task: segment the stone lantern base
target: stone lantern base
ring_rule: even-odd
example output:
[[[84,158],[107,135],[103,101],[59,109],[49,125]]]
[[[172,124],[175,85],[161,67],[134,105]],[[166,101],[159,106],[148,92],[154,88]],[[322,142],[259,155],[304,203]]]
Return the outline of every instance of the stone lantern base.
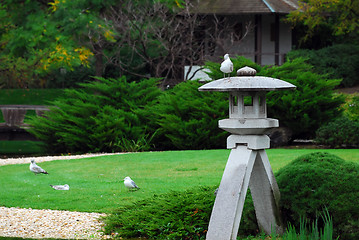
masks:
[[[280,195],[278,186],[273,173],[266,153],[264,149],[269,148],[270,140],[268,136],[264,135],[230,135],[227,140],[227,147],[232,149],[225,168],[212,212],[206,239],[208,240],[229,239],[233,240],[237,238],[238,231],[248,187],[250,188],[259,227],[268,234],[274,231],[279,234],[283,234],[283,227],[279,210],[279,203]]]

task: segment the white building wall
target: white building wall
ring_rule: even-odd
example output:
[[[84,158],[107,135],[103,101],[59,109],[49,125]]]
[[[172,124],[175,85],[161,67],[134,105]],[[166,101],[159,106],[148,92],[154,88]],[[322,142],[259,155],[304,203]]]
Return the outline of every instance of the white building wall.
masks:
[[[234,22],[241,22],[243,26],[243,34],[246,30],[246,26],[249,22],[252,27],[248,33],[245,38],[240,41],[234,42],[232,46],[226,49],[225,49],[231,56],[240,55],[245,57],[255,62],[255,19],[254,15],[245,15],[243,16],[233,16],[229,17],[229,21]],[[269,15],[262,15],[262,48],[261,65],[275,65],[275,42],[273,38],[271,40],[271,32],[275,22],[275,15],[271,14]],[[280,26],[279,39],[279,65],[283,64],[283,59],[284,55],[292,49],[292,40],[291,29],[290,25],[280,21],[279,26]]]
[[[292,50],[292,33],[291,26],[281,21],[280,22],[280,30],[281,28],[280,35],[280,49],[279,49],[281,54],[280,61],[280,65],[284,63],[282,57],[282,56],[286,54],[291,50]]]
[[[274,24],[275,20],[275,16],[273,15],[263,15],[262,18],[262,60],[261,64],[264,65],[273,65],[275,62],[275,58],[274,54],[275,50],[275,42],[271,40],[271,32],[272,24]]]

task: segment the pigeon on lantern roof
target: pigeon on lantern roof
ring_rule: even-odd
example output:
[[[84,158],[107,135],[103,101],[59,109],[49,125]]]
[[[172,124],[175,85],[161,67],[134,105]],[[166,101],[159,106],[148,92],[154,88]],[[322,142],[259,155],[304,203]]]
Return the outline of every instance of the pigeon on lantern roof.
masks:
[[[224,56],[224,60],[221,64],[220,70],[224,73],[224,77],[227,72],[228,76],[229,77],[230,77],[230,73],[233,72],[233,64],[229,57],[229,54],[225,54]]]

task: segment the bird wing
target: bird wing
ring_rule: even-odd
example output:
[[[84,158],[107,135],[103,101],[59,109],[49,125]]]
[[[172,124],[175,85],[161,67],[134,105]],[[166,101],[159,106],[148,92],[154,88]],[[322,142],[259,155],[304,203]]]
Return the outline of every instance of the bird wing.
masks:
[[[131,180],[131,185],[135,188],[139,188],[133,180]]]
[[[45,172],[45,170],[40,167],[36,165],[32,165],[31,170],[32,171],[38,173]]]

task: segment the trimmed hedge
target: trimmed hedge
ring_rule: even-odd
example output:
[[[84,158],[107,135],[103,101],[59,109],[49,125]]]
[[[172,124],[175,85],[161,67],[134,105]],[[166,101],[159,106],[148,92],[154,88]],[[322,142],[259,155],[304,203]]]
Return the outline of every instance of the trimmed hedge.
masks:
[[[327,208],[333,219],[334,231],[335,235],[340,237],[340,239],[353,240],[359,239],[359,165],[354,163],[348,162],[332,154],[319,152],[301,156],[286,166],[280,169],[276,175],[276,177],[281,193],[281,207],[284,218],[298,229],[301,218],[307,219],[313,222],[317,219],[320,212]]]

